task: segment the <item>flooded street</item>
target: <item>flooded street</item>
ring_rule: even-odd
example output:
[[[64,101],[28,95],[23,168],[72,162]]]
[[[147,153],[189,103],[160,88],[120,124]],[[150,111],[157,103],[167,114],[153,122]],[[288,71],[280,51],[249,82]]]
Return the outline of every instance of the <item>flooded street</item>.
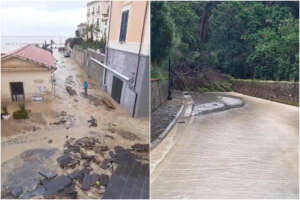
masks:
[[[245,100],[245,105],[240,108],[235,108],[225,111],[191,117],[185,128],[179,128],[176,142],[165,158],[155,170],[151,180],[151,198],[158,198],[271,198],[298,198],[298,136],[299,127],[298,120],[299,108],[235,93],[227,93]]]
[[[66,143],[69,141],[76,141],[81,138],[85,137],[92,138],[97,138],[99,144],[104,145],[113,150],[116,146],[120,146],[125,149],[130,149],[132,145],[138,143],[147,144],[149,140],[149,118],[135,119],[130,116],[116,103],[91,80],[87,77],[82,69],[70,58],[64,58],[63,55],[55,50],[54,55],[57,61],[57,70],[53,73],[56,80],[55,95],[51,101],[41,102],[34,102],[26,104],[26,109],[31,111],[29,115],[29,119],[23,120],[14,120],[11,118],[7,120],[2,120],[2,142],[1,161],[2,169],[1,173],[2,177],[2,194],[7,194],[5,190],[16,185],[20,187],[24,186],[22,195],[28,194],[36,185],[39,178],[38,171],[43,169],[55,171],[58,175],[71,173],[68,171],[60,169],[56,160],[66,149]],[[95,194],[92,190],[85,193],[78,192],[77,198],[101,198],[102,194]],[[83,80],[87,80],[89,84],[88,96],[83,95]],[[101,99],[105,99],[113,103],[115,109],[109,108]],[[12,104],[7,106],[10,113],[18,109],[17,105]],[[110,173],[92,166],[93,169],[105,174],[110,175]],[[66,88],[68,86],[72,88],[74,95],[70,96]],[[24,187],[27,178],[33,181],[30,186]],[[107,151],[101,159],[104,159],[109,156]],[[20,176],[24,178],[24,183],[19,183]],[[42,159],[46,153],[48,155],[46,160]],[[30,159],[25,158],[29,151]],[[147,159],[148,155],[142,155]],[[23,175],[31,174],[27,176]]]

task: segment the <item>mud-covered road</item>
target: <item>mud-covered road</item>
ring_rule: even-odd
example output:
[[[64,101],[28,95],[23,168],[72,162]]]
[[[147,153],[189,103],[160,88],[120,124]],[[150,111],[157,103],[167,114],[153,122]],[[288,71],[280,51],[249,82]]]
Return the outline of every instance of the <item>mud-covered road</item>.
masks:
[[[259,198],[298,198],[298,150],[299,114],[298,107],[291,106],[234,93],[228,93],[242,98],[245,102],[244,106],[240,108],[235,108],[224,111],[191,117],[189,122],[184,129],[178,129],[177,138],[176,142],[163,161],[155,169],[155,176],[151,176],[151,198]]]
[[[54,55],[57,61],[57,70],[53,73],[56,79],[55,96],[51,101],[41,102],[30,102],[26,105],[26,109],[30,110],[29,119],[23,120],[2,120],[1,173],[2,183],[2,197],[13,188],[19,194],[14,197],[33,197],[24,195],[34,189],[39,182],[40,177],[39,171],[48,170],[55,171],[59,175],[71,173],[71,172],[60,169],[56,160],[64,151],[64,145],[68,139],[73,138],[77,139],[85,137],[96,137],[111,151],[117,146],[128,149],[134,144],[139,143],[148,143],[149,137],[149,119],[134,119],[122,108],[118,104],[114,103],[115,109],[108,109],[100,99],[104,98],[114,101],[100,89],[96,87],[96,83],[89,79],[79,65],[76,64],[72,58],[64,58],[63,55],[55,50]],[[77,198],[100,198],[102,196],[91,191],[78,192]],[[82,95],[83,91],[83,80],[89,81],[88,97]],[[70,86],[77,93],[71,97],[66,90],[66,86]],[[11,112],[17,109],[17,105],[12,104],[8,106],[8,111]],[[96,120],[97,126],[91,126],[88,121],[92,117]],[[97,166],[88,166],[94,168],[99,173],[103,173],[109,175],[105,170],[99,171]],[[103,159],[106,159],[106,153]]]

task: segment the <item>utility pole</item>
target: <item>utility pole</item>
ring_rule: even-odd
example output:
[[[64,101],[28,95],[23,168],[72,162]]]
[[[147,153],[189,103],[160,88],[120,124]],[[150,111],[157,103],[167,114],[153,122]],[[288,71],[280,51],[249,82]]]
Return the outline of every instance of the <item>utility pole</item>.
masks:
[[[169,54],[169,59],[168,74],[168,100],[172,100],[171,87],[172,74],[171,71],[171,63],[170,56]]]

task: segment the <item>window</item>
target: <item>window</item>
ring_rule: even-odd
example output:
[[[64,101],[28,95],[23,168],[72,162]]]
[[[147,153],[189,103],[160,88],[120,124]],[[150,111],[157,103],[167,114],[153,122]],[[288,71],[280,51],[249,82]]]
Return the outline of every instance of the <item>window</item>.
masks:
[[[127,11],[123,11],[122,14],[121,25],[120,30],[120,34],[119,41],[121,42],[125,42],[126,38],[127,29],[128,21],[129,10],[125,10]]]

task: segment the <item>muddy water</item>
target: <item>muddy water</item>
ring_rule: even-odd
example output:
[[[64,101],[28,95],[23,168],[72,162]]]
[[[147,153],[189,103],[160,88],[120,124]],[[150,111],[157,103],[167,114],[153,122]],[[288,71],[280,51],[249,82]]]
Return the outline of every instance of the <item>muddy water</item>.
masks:
[[[83,91],[83,80],[89,81],[89,89],[88,93],[96,99],[104,96],[112,101],[114,101],[100,89],[97,88],[95,83],[87,77],[80,67],[70,58],[65,58],[55,50],[54,55],[57,60],[57,69],[54,73],[56,80],[55,95],[52,100],[41,103],[28,103],[26,109],[31,111],[29,119],[25,120],[2,120],[2,143],[1,152],[2,174],[9,178],[9,174],[14,172],[18,158],[23,152],[34,149],[48,150],[53,149],[61,153],[66,139],[71,137],[78,138],[94,135],[103,137],[106,145],[112,148],[118,145],[127,148],[136,143],[148,143],[149,139],[149,119],[134,119],[129,116],[125,110],[115,103],[116,109],[112,110],[108,110],[103,104],[96,106],[87,98],[81,95]],[[50,125],[55,122],[60,119],[62,110],[70,120],[68,124]],[[70,97],[65,88],[66,86],[71,86],[78,94]],[[97,121],[97,127],[89,127],[88,121],[93,116]],[[16,105],[12,104],[8,106],[9,112],[18,109]],[[121,134],[128,133],[134,136],[134,140],[130,140]],[[111,127],[121,132],[112,132]],[[55,154],[56,158],[59,153]],[[3,181],[2,184],[7,184]]]
[[[230,95],[235,95],[244,99],[246,103],[242,108],[237,108],[226,111],[194,117],[188,127],[183,132],[178,134],[180,136],[170,152],[156,170],[157,175],[151,184],[151,192],[152,198],[298,198],[298,130],[299,132],[298,116],[299,112],[297,107],[277,103],[234,93]]]

